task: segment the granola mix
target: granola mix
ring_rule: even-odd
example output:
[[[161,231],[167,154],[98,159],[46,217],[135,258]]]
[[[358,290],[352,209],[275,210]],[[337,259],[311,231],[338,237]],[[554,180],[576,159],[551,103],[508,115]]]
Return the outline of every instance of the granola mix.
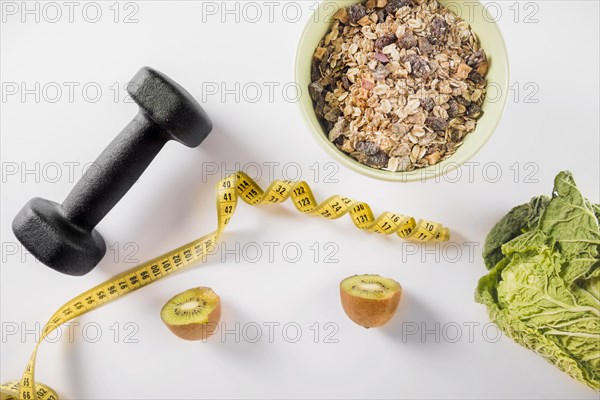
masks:
[[[362,163],[375,168],[393,171],[408,171],[434,164],[451,156],[462,143],[466,135],[474,130],[486,92],[487,57],[467,22],[434,0],[369,0],[364,3],[340,9],[334,17],[334,23],[315,51],[312,62],[310,93],[318,117],[328,133],[328,138],[341,150]]]

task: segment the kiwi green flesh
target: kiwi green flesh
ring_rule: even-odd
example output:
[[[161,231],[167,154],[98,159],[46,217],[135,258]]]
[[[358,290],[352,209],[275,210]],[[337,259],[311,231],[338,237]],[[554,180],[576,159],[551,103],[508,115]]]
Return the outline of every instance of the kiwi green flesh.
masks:
[[[341,283],[341,289],[351,295],[367,299],[386,299],[392,297],[400,288],[399,283],[391,279],[379,276],[380,275],[357,275],[344,279]]]
[[[208,289],[194,288],[186,291],[175,296],[167,302],[161,311],[161,318],[170,325],[185,325],[193,323],[198,324],[206,324],[211,313],[216,307],[218,301],[218,297],[212,290]]]

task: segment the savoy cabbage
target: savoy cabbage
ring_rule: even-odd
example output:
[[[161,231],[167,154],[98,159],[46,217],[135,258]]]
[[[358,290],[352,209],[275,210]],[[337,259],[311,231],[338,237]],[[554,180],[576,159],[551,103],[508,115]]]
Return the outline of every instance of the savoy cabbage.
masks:
[[[484,258],[490,271],[479,282],[476,292],[476,301],[486,305],[491,318],[505,334],[520,344],[536,352],[574,378],[596,390],[600,390],[600,233],[598,218],[600,208],[583,197],[577,188],[570,172],[562,172],[556,177],[553,198],[541,197],[534,198],[530,203],[515,208],[490,231],[484,247]]]

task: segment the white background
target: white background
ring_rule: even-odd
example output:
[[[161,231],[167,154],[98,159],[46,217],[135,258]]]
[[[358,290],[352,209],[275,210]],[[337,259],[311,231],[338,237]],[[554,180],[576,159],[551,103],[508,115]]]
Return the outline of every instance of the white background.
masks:
[[[294,178],[299,169],[321,200],[334,193],[368,201],[376,211],[391,210],[442,222],[453,229],[452,244],[418,249],[397,239],[357,231],[347,218],[333,222],[299,215],[290,204],[260,209],[241,204],[224,238],[230,253],[219,253],[205,263],[168,278],[79,319],[71,339],[65,327],[60,341],[41,345],[36,378],[55,387],[64,399],[184,398],[597,398],[597,394],[504,336],[497,341],[484,306],[475,303],[472,296],[478,279],[486,272],[479,253],[487,231],[512,207],[551,190],[553,177],[562,169],[572,170],[581,189],[593,202],[599,202],[598,1],[566,1],[495,2],[502,13],[499,22],[509,49],[512,88],[503,120],[491,140],[460,174],[425,183],[397,184],[374,181],[334,164],[312,138],[303,121],[292,89],[286,98],[281,88],[293,81],[293,66],[298,40],[315,2],[299,1],[301,14],[296,23],[295,7],[283,12],[286,2],[274,2],[271,22],[266,4],[260,3],[261,19],[253,24],[255,12],[238,4],[239,13],[223,16],[221,1],[207,8],[199,1],[140,1],[130,5],[99,2],[103,14],[97,24],[85,21],[94,18],[93,8],[82,16],[83,3],[77,3],[71,24],[66,6],[59,2],[63,18],[54,24],[55,10],[40,8],[40,16],[4,13],[1,31],[1,72],[2,240],[1,295],[2,342],[0,379],[18,379],[35,344],[34,332],[66,300],[117,273],[209,232],[215,225],[213,184],[238,163],[256,177],[256,163],[261,167],[260,184],[267,185],[271,164],[274,177]],[[214,121],[215,129],[197,150],[170,142],[131,191],[97,227],[111,247],[98,268],[81,278],[62,275],[42,266],[18,247],[9,224],[24,202],[36,195],[61,202],[71,188],[69,162],[77,179],[85,163],[91,162],[133,116],[138,107],[125,101],[123,87],[142,65],[150,65],[171,76],[200,100]],[[338,281],[355,273],[376,273],[399,280],[405,290],[398,315],[385,328],[366,330],[349,321],[340,307]],[[206,343],[180,341],[163,326],[158,313],[166,300],[182,290],[201,285],[212,287],[222,297],[225,328],[240,334],[215,335]],[[39,102],[34,95],[9,94],[5,86],[33,88],[39,82]],[[222,96],[221,85],[236,92],[236,83],[248,90]],[[124,17],[135,10],[136,23],[123,23]],[[71,100],[65,82],[77,82]],[[253,344],[257,325],[262,327],[262,337]],[[297,327],[303,331],[297,343],[291,343]],[[206,88],[220,87],[218,94],[207,95]],[[278,323],[270,339],[268,323]],[[421,331],[407,337],[408,326]],[[93,87],[101,87],[102,93],[97,99]],[[276,88],[270,99],[268,84]],[[57,100],[56,85],[63,89]],[[303,252],[296,262],[296,248]]]

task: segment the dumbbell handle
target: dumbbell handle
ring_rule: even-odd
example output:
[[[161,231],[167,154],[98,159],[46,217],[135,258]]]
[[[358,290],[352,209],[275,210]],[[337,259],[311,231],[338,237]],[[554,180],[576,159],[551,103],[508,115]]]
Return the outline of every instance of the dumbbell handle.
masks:
[[[83,228],[90,230],[94,228],[128,191],[138,179],[170,138],[161,128],[144,113],[140,111],[137,115],[105,149],[77,183],[62,204],[61,208],[64,215],[68,220]]]

